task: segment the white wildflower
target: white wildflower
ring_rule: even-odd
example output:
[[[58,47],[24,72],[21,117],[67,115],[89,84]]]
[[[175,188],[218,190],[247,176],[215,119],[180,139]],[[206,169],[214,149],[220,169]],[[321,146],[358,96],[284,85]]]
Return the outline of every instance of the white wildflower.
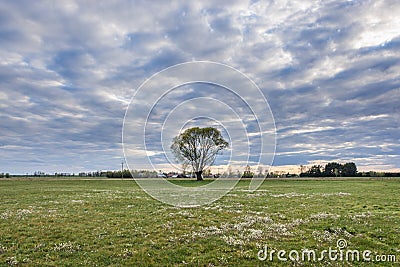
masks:
[[[289,193],[283,194],[272,194],[269,196],[277,198],[282,197],[290,198],[294,197],[298,197],[307,196],[304,194],[293,192]]]
[[[222,239],[229,245],[244,245],[245,243],[244,241],[236,238],[232,236],[228,236],[224,235],[223,237],[222,235]]]
[[[260,239],[262,237],[263,231],[259,229],[254,229],[250,228],[249,230],[248,228],[248,239]]]
[[[6,259],[6,263],[9,265],[18,265],[19,263],[19,262],[14,255],[13,257],[9,257]]]
[[[0,244],[0,255],[6,252],[7,252],[7,247],[4,246]]]
[[[60,251],[72,253],[73,252],[80,250],[81,246],[70,241],[69,241],[65,243],[61,243],[55,244],[53,250],[56,251]]]
[[[78,203],[82,204],[85,202],[82,200],[73,200],[70,202],[74,203]]]
[[[319,213],[310,215],[310,219],[320,220],[327,219],[336,219],[340,218],[340,215],[336,214],[325,213],[323,212],[321,213]]]

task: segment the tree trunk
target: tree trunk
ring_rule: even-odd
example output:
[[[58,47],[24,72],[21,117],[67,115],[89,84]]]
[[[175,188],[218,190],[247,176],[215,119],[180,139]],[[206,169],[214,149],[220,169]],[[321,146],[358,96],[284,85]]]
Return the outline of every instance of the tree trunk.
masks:
[[[199,172],[195,172],[197,180],[198,181],[202,181],[203,180],[202,176],[202,172],[204,171],[197,171]]]

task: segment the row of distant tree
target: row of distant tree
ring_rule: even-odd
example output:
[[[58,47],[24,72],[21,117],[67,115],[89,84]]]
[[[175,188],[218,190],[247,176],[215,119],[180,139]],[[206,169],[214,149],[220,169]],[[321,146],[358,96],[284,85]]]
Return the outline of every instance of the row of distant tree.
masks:
[[[126,169],[122,170],[124,171],[118,170],[120,171],[101,171],[93,173],[79,173],[79,176],[84,176],[88,177],[93,176],[99,177],[116,178],[144,178],[157,177],[157,172],[153,171],[145,170],[132,170],[130,171]]]
[[[357,176],[362,177],[400,177],[400,172],[382,172],[371,171],[367,172],[359,172],[358,171]]]
[[[378,172],[374,171],[362,172],[358,172],[356,164],[352,162],[343,164],[332,162],[325,165],[314,165],[307,169],[303,168],[301,175],[279,172],[265,172],[260,168],[257,173],[253,173],[248,165],[243,173],[238,171],[234,172],[228,168],[228,172],[221,173],[213,176],[209,169],[204,172],[204,177],[234,177],[251,178],[255,177],[260,178],[264,177],[269,178],[312,177],[400,177],[400,172]],[[145,170],[127,170],[121,171],[102,171],[74,173],[61,173],[49,174],[38,171],[30,175],[27,174],[22,176],[33,177],[94,177],[117,178],[150,178],[159,177],[160,174],[155,171]],[[17,175],[11,175],[8,173],[0,173],[0,178],[7,178],[14,177]],[[163,177],[183,177],[185,176],[177,175],[173,176],[165,173]],[[186,177],[190,177],[193,175],[187,174]]]
[[[318,165],[314,165],[306,171],[302,172],[299,177],[400,177],[400,172],[378,172],[374,171],[362,172],[358,172],[356,164],[352,162],[341,164],[336,162],[332,162],[325,165],[326,166]]]
[[[329,162],[331,163],[327,163],[325,166],[319,165],[314,165],[305,172],[300,173],[300,177],[352,177],[357,176],[357,167],[355,163],[354,162],[350,162],[343,164],[342,164],[335,162]]]
[[[122,171],[107,171],[104,175],[108,178],[146,178],[157,177],[157,172],[153,171],[145,170],[136,170],[128,171],[130,170],[126,170]]]

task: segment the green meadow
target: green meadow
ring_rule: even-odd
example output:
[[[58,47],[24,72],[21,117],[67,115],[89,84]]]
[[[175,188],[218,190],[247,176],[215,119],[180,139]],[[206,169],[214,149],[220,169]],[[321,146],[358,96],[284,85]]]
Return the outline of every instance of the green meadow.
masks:
[[[326,179],[267,179],[255,193],[248,190],[249,181],[243,180],[228,194],[210,205],[194,208],[180,208],[167,205],[155,200],[139,188],[133,180],[78,179],[0,179],[0,266],[14,265],[19,266],[377,266],[398,266],[400,259],[400,178],[384,179]],[[320,252],[331,249],[338,249],[338,240],[345,242],[342,251],[353,250],[371,252],[367,261],[362,258],[351,260],[330,259],[326,253],[322,259]],[[172,182],[186,186],[196,186],[202,183],[189,180],[175,180]],[[316,259],[301,257],[304,249],[317,251]],[[268,256],[263,262],[257,257],[264,254],[266,247]],[[294,252],[289,256],[291,249],[299,252],[299,259]],[[283,260],[277,257],[280,250],[287,253],[279,255]],[[397,263],[391,262],[395,255]]]

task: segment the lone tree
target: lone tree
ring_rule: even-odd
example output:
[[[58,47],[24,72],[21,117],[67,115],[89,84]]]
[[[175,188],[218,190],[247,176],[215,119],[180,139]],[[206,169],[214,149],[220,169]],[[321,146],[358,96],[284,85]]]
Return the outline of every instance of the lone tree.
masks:
[[[186,130],[174,138],[171,147],[173,153],[177,160],[183,164],[186,163],[191,165],[194,172],[195,172],[197,180],[203,180],[202,175],[203,171],[207,166],[211,166],[214,162],[219,152],[230,145],[224,140],[219,130],[212,127],[206,127],[204,128],[194,127]]]

